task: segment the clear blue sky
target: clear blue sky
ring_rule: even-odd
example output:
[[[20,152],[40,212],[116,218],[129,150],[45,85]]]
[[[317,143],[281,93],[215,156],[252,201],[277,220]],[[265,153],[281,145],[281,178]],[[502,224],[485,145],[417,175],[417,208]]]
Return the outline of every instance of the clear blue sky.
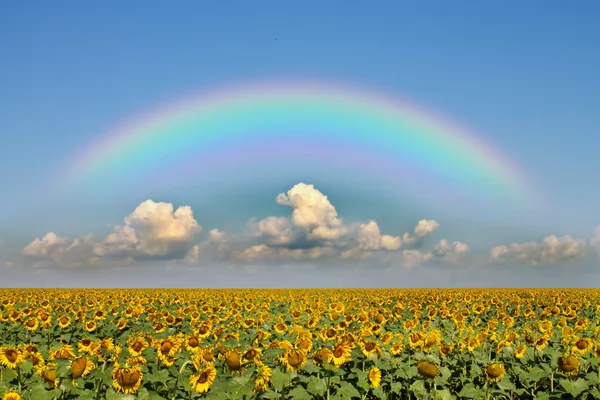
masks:
[[[598,256],[594,248],[594,230],[600,223],[600,155],[600,77],[600,3],[595,1],[549,1],[539,2],[493,2],[445,1],[360,3],[356,2],[241,2],[228,7],[218,2],[46,2],[0,3],[0,264],[0,286],[81,285],[90,279],[101,285],[118,285],[123,281],[97,276],[99,267],[116,273],[144,267],[149,277],[142,283],[126,280],[125,286],[156,286],[166,267],[173,272],[168,286],[190,285],[187,276],[202,276],[208,268],[217,281],[232,285],[309,286],[318,277],[324,286],[380,286],[445,285],[451,276],[455,285],[553,286],[586,285],[600,276]],[[331,80],[369,87],[374,91],[400,95],[467,124],[521,167],[549,203],[549,210],[516,214],[502,209],[490,209],[475,216],[453,214],[453,208],[431,209],[389,197],[384,187],[377,193],[353,192],[341,186],[309,181],[328,198],[346,224],[376,221],[382,233],[396,236],[412,232],[419,219],[436,220],[441,225],[416,245],[373,252],[371,262],[322,256],[308,263],[303,257],[294,258],[246,226],[248,220],[276,216],[291,218],[292,209],[273,200],[299,182],[282,182],[210,198],[210,188],[157,191],[151,200],[189,207],[203,231],[161,243],[142,225],[135,225],[138,244],[128,243],[128,252],[106,248],[105,237],[148,196],[136,193],[84,201],[85,196],[50,199],[45,191],[64,161],[111,127],[159,104],[195,91],[267,78]],[[442,239],[466,243],[470,250],[454,263],[434,248]],[[231,255],[254,245],[265,245],[279,256],[243,262]],[[223,255],[207,237],[213,227],[222,230],[235,245]],[[301,226],[291,222],[301,247],[341,245],[307,240]],[[182,261],[186,250],[205,242],[209,257]],[[24,254],[24,247],[50,232],[58,234],[60,243],[44,243]],[[89,233],[95,237],[65,259],[66,247]],[[418,251],[423,261],[410,268],[405,250]],[[492,248],[512,243],[503,255],[489,261]],[[572,235],[574,241],[542,242],[546,236]],[[385,273],[372,275],[362,264],[371,264]]]

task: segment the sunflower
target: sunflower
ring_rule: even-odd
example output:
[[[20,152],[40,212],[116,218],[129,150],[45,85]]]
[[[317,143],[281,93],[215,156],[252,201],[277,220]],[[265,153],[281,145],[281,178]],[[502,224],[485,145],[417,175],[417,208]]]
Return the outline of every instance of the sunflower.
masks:
[[[429,332],[423,341],[423,350],[425,351],[429,351],[441,343],[441,332],[438,330],[431,330],[433,331]]]
[[[148,362],[147,361],[143,356],[134,356],[136,357],[131,357],[126,360],[126,364],[130,366],[141,365],[147,365]]]
[[[522,343],[517,348],[515,352],[515,357],[519,359],[523,358],[527,348],[526,344]]]
[[[276,324],[275,324],[273,328],[276,333],[280,334],[280,335],[285,333],[286,332],[288,328],[284,323],[280,321]]]
[[[54,388],[56,388],[59,382],[57,378],[56,369],[55,370],[56,365],[52,363],[37,370],[38,374],[46,384]]]
[[[359,346],[360,344],[361,351],[365,357],[370,358],[371,358],[375,357],[381,353],[381,349],[379,343],[375,341],[369,340],[365,341],[360,341]]]
[[[261,356],[261,351],[259,348],[253,347],[249,349],[244,353],[243,358],[248,361],[252,361],[259,360],[260,354]]]
[[[343,342],[339,342],[329,354],[328,362],[332,363],[338,367],[348,361],[351,355],[351,349],[347,344]]]
[[[447,357],[449,353],[453,351],[454,347],[454,345],[452,344],[441,343],[439,347],[440,356],[443,358]]]
[[[414,349],[415,348],[421,347],[423,345],[424,337],[423,333],[419,331],[415,331],[417,332],[410,333],[408,336],[409,342],[409,346]]]
[[[438,368],[436,364],[432,362],[426,360],[422,360],[418,363],[417,368],[418,371],[423,377],[428,378],[434,378],[437,376],[438,372]]]
[[[86,331],[90,333],[94,332],[97,328],[97,323],[93,320],[86,322],[84,325]]]
[[[83,377],[89,374],[94,367],[94,365],[92,361],[86,357],[81,357],[72,361],[71,366],[73,380],[80,378],[78,377]]]
[[[272,372],[270,367],[262,363],[258,364],[258,375],[255,381],[254,391],[258,393],[265,392],[268,390],[268,385],[270,381],[272,376]]]
[[[39,322],[37,318],[35,317],[31,317],[24,322],[24,326],[27,331],[32,332],[36,330],[39,326]]]
[[[240,371],[242,368],[242,360],[239,351],[235,350],[229,350],[224,353],[225,362],[230,371],[235,372]]]
[[[534,345],[537,349],[542,350],[546,348],[549,342],[549,338],[550,339],[547,335],[548,334],[545,334],[539,338],[535,341]]]
[[[306,363],[306,355],[304,351],[298,350],[288,350],[280,357],[280,361],[285,365],[287,372],[296,371],[302,368]]]
[[[315,363],[319,366],[323,366],[325,362],[329,360],[331,356],[331,351],[328,349],[324,348],[317,351],[312,354],[312,358]]]
[[[116,328],[121,331],[127,328],[127,319],[123,317],[121,317],[116,324]]]
[[[190,352],[195,352],[199,350],[199,346],[200,340],[197,335],[189,335],[186,340],[185,345],[186,343],[186,349]]]
[[[203,339],[209,336],[211,332],[211,327],[209,324],[205,323],[201,325],[200,325],[197,331],[198,336]]]
[[[189,381],[195,391],[199,393],[203,393],[207,392],[214,381],[216,377],[217,373],[212,363],[207,363],[201,371],[200,369],[197,373],[190,376]]]
[[[122,368],[117,364],[115,364],[112,375],[113,381],[113,387],[117,392],[121,392],[125,394],[135,394],[139,390],[143,378],[143,374],[139,366],[134,366],[126,368]]]
[[[401,340],[396,340],[391,344],[390,353],[395,356],[401,353],[404,348],[404,345]]]
[[[93,343],[91,339],[87,338],[83,338],[79,340],[78,345],[78,351],[79,353],[90,354],[92,353],[92,347]]]
[[[130,336],[127,342],[128,346],[127,349],[130,355],[134,357],[139,356],[145,349],[149,347],[148,342],[141,336]]]
[[[591,338],[581,338],[577,340],[572,348],[572,350],[575,354],[575,352],[582,354],[582,355],[593,349],[594,344]]]
[[[18,348],[10,347],[0,347],[0,365],[13,369],[16,369],[18,365],[24,362],[25,360],[23,353]]]
[[[67,328],[71,323],[71,319],[70,317],[66,315],[62,315],[58,320],[59,327],[63,329]]]
[[[213,362],[214,360],[214,347],[210,346],[202,349],[199,353],[203,360],[207,362]]]
[[[558,361],[558,366],[561,371],[567,375],[571,376],[576,375],[580,366],[580,361],[576,353],[566,357],[561,357]]]
[[[6,392],[2,398],[2,400],[21,400],[21,395],[16,392]]]
[[[368,374],[368,378],[372,388],[377,388],[380,386],[381,378],[381,372],[379,368],[377,367],[372,367],[369,372]]]
[[[504,365],[500,362],[494,362],[487,365],[485,371],[486,378],[491,382],[497,382],[501,380],[504,376],[506,371]]]

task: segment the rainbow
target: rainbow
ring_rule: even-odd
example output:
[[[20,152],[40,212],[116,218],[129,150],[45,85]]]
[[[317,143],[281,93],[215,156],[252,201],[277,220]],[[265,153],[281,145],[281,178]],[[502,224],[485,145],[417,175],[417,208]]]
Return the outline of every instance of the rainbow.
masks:
[[[97,186],[101,182],[113,185],[127,185],[143,177],[151,177],[145,183],[156,185],[167,183],[181,184],[193,180],[217,182],[225,180],[271,179],[276,176],[285,177],[290,171],[346,180],[372,182],[419,192],[442,187],[465,196],[485,196],[522,201],[531,200],[534,195],[524,173],[491,145],[481,140],[464,127],[398,98],[336,84],[308,82],[265,82],[224,88],[191,96],[143,114],[103,134],[68,162],[61,181],[68,187]]]

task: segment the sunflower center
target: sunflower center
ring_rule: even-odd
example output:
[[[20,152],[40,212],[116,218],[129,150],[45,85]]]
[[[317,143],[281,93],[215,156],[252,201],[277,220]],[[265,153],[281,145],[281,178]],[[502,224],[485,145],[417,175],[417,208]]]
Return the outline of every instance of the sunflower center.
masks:
[[[142,350],[143,346],[143,345],[140,341],[136,341],[133,345],[132,347],[135,352],[140,352]]]
[[[171,343],[167,341],[162,344],[160,350],[162,354],[168,354],[172,347],[172,345]]]
[[[198,378],[197,382],[201,384],[203,384],[207,382],[209,377],[209,373],[206,371],[202,371],[199,377]]]
[[[87,358],[83,357],[75,360],[74,360],[72,364],[72,368],[73,378],[76,379],[82,376],[86,368],[87,364]]]
[[[246,352],[245,357],[247,360],[251,360],[255,358],[257,353],[255,349],[251,349]]]
[[[336,333],[332,328],[329,328],[326,332],[326,336],[330,338],[334,337]]]
[[[370,351],[374,350],[376,346],[374,342],[367,342],[365,345],[365,349],[368,351]]]
[[[34,327],[36,325],[36,321],[33,317],[32,319],[29,319],[26,324],[29,327]]]
[[[188,338],[188,345],[191,347],[197,347],[199,343],[197,338],[195,337],[192,337]]]
[[[342,357],[344,353],[343,348],[342,348],[339,346],[335,348],[333,353],[336,358],[338,358]]]
[[[125,369],[120,371],[118,382],[122,387],[132,388],[136,385],[140,378],[140,374],[137,370]]]
[[[64,316],[60,318],[60,322],[63,324],[67,324],[69,321],[70,320],[66,317]]]
[[[16,350],[12,349],[8,349],[5,353],[6,358],[12,363],[13,363],[17,360],[18,356],[18,352]]]
[[[208,328],[205,326],[201,326],[199,330],[200,333],[202,334],[206,334],[208,332]]]
[[[587,341],[580,339],[576,344],[576,345],[579,350],[583,350],[587,348]]]
[[[292,367],[296,367],[300,365],[302,361],[302,356],[297,351],[293,351],[288,355],[287,360],[288,358],[288,362]]]

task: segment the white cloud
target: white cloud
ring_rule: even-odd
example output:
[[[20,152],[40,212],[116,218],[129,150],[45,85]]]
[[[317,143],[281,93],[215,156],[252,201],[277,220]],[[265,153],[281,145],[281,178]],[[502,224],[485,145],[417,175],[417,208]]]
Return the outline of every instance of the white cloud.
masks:
[[[584,240],[573,238],[569,235],[559,237],[552,235],[547,237],[541,242],[535,242],[515,243],[494,247],[491,251],[491,259],[498,261],[519,261],[533,265],[550,264],[571,259],[580,258],[584,256],[586,251],[586,244]]]
[[[191,264],[197,263],[202,257],[211,258],[223,258],[227,249],[228,240],[227,236],[224,232],[217,229],[213,229],[209,231],[209,238],[205,241],[195,245],[190,248],[186,255],[185,260],[186,263]]]
[[[464,243],[457,241],[451,243],[443,238],[435,247],[433,253],[436,257],[441,257],[445,262],[457,264],[462,259],[464,255],[470,251],[470,249],[468,245]]]
[[[422,238],[433,232],[439,228],[439,223],[434,220],[420,220],[414,230],[415,236],[415,237],[420,238]]]
[[[419,265],[429,261],[433,258],[433,254],[430,252],[423,252],[419,250],[415,249],[410,249],[401,251],[401,256],[399,259],[399,263],[402,268],[407,269],[411,269]]]
[[[248,223],[249,227],[253,234],[253,235],[258,241],[267,243],[267,244],[276,246],[283,245],[289,245],[295,238],[290,219],[285,217],[280,217],[270,216],[258,222],[253,219]]]
[[[195,237],[202,229],[194,218],[191,206],[181,206],[176,211],[171,203],[156,203],[151,200],[147,200],[139,205],[131,214],[124,219],[125,225],[115,227],[114,232],[108,235],[101,243],[97,243],[94,247],[95,254],[102,256],[143,258],[154,257],[179,258],[183,257],[191,245]]]
[[[282,259],[286,258],[297,259],[315,259],[327,257],[331,257],[335,255],[335,250],[328,247],[313,247],[306,249],[293,249],[278,247],[270,247],[264,244],[259,244],[243,250],[235,254],[235,258],[241,261],[255,261],[259,259]]]
[[[312,184],[298,183],[286,193],[280,193],[276,198],[276,202],[281,205],[285,205],[293,208],[292,217],[293,224],[306,232],[309,240],[320,240],[327,241],[339,239],[347,231],[342,224],[342,220],[338,216],[337,212],[326,196],[316,189]]]
[[[36,266],[40,266],[49,263],[57,266],[76,267],[86,265],[95,265],[99,263],[100,259],[93,254],[93,247],[94,243],[92,234],[71,240],[65,237],[60,237],[53,232],[49,232],[41,239],[37,238],[26,246],[23,250],[23,255],[37,261]]]
[[[600,251],[600,226],[598,226],[595,230],[594,235],[590,241],[591,246],[595,248],[599,253]]]

